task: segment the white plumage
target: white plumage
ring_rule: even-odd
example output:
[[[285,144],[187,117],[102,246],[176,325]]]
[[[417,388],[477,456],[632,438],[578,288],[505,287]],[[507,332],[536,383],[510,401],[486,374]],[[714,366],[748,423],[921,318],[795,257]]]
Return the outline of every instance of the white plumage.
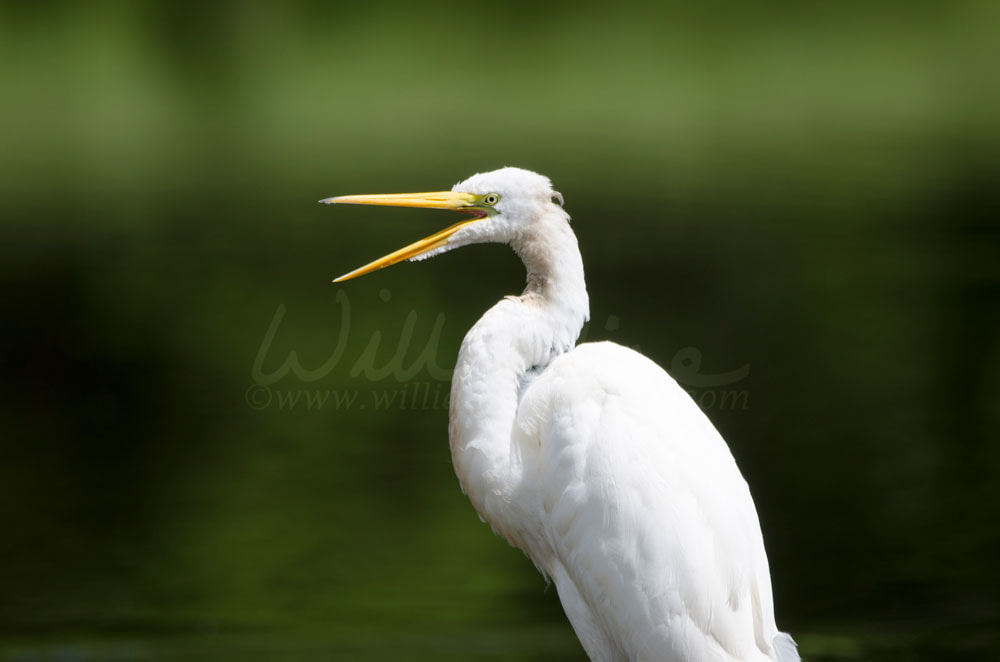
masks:
[[[438,207],[473,212],[474,217],[341,277],[351,278],[403,259],[419,259],[474,242],[507,242],[524,261],[528,276],[524,294],[499,301],[472,327],[462,344],[453,378],[449,434],[454,467],[463,489],[481,516],[502,536],[525,552],[556,585],[562,605],[585,650],[593,660],[730,661],[799,660],[793,640],[776,628],[767,558],[752,497],[725,442],[699,408],[665,371],[642,355],[611,342],[575,344],[589,312],[581,255],[559,196],[544,176],[513,167],[474,176],[443,193],[396,196],[345,196],[324,202]]]

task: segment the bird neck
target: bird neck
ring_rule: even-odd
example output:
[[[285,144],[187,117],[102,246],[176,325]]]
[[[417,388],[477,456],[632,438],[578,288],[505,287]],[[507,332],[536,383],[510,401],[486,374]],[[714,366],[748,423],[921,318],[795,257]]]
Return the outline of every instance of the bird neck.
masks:
[[[506,297],[491,308],[470,330],[463,341],[452,380],[450,442],[454,467],[463,489],[481,516],[499,533],[524,550],[533,543],[525,539],[533,499],[525,492],[534,481],[524,480],[526,469],[534,466],[529,455],[535,449],[520,443],[516,423],[520,399],[529,384],[556,356],[573,348],[590,311],[579,247],[564,212],[556,206],[509,242],[527,269],[527,287],[519,297]]]
[[[569,225],[569,217],[560,208],[554,208],[551,212],[513,238],[511,246],[527,268],[527,287],[522,296],[536,299],[551,311],[569,312],[582,319],[576,320],[578,333],[583,324],[589,317],[589,303],[585,283],[582,259],[576,237]]]

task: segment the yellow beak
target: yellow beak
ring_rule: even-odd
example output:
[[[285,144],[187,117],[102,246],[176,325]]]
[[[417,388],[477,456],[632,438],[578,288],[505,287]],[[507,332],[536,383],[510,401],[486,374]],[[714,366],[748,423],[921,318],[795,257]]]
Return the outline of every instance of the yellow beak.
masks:
[[[335,279],[334,282],[340,282],[361,276],[404,260],[410,259],[447,244],[449,237],[459,230],[478,221],[487,216],[487,212],[476,204],[478,200],[477,196],[469,193],[446,191],[425,193],[399,194],[353,195],[328,198],[320,201],[326,204],[353,204],[447,209],[476,214],[475,218],[465,220],[382,257]]]

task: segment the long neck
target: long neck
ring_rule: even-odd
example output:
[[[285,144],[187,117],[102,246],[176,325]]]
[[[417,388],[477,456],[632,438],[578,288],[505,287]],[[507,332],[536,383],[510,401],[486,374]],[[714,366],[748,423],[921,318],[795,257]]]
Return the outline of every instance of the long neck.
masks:
[[[529,380],[559,354],[571,350],[590,311],[578,243],[562,210],[555,207],[510,243],[527,268],[527,286],[522,296],[505,298],[492,307],[468,332],[461,347],[452,382],[450,440],[453,463],[460,482],[479,514],[512,543],[525,548],[525,543],[515,523],[523,520],[524,486],[532,481],[524,481],[525,451],[518,442],[515,426],[520,398]]]

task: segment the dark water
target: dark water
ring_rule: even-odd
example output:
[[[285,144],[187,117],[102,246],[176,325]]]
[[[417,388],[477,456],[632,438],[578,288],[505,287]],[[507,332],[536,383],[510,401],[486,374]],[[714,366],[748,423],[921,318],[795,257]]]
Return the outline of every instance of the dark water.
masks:
[[[898,12],[846,6],[837,15],[783,5],[771,14],[650,10],[619,16],[593,6],[524,14],[516,6],[486,15],[489,37],[508,48],[471,48],[451,33],[453,9],[429,9],[416,18],[395,5],[336,11],[301,2],[272,7],[152,3],[142,6],[47,3],[0,9],[4,126],[0,148],[0,295],[5,306],[0,401],[0,656],[16,660],[193,659],[582,659],[555,595],[526,559],[480,524],[453,476],[446,442],[448,378],[462,335],[491,303],[523,286],[522,268],[506,248],[479,246],[335,287],[330,278],[451,222],[439,212],[321,208],[314,200],[339,193],[440,189],[474,172],[513,163],[549,174],[565,196],[586,262],[593,315],[583,336],[637,347],[674,373],[723,433],[752,488],[769,552],[778,618],[808,660],[979,660],[995,656],[1000,608],[1000,481],[1000,231],[1000,103],[990,86],[996,9],[990,4],[909,5]]]

